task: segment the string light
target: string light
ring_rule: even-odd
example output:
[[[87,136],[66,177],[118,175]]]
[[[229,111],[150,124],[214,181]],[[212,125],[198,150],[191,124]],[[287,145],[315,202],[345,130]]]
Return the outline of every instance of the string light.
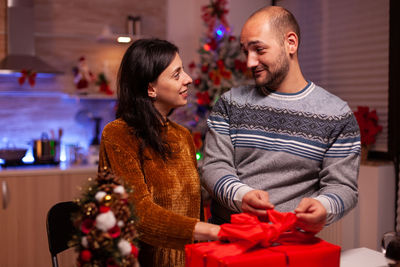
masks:
[[[225,26],[221,24],[217,27],[216,27],[215,31],[216,37],[218,40],[222,39],[227,31],[228,30],[224,27]]]
[[[202,158],[202,154],[199,152],[197,152],[196,155],[196,160],[200,160]]]

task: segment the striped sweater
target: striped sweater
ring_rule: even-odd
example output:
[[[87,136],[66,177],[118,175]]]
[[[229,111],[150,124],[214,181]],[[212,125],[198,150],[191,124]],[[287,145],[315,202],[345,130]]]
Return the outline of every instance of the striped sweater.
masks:
[[[270,92],[266,95],[252,86],[234,88],[222,95],[214,107],[208,119],[208,131],[206,135],[204,157],[201,179],[203,185],[213,197],[211,208],[212,222],[220,224],[229,221],[231,213],[241,212],[241,202],[244,195],[253,189],[266,190],[269,194],[270,200],[277,210],[284,212],[293,211],[303,197],[312,197],[318,199],[324,206],[328,212],[327,225],[338,220],[356,205],[358,194],[357,183],[360,155],[360,135],[357,122],[347,103],[311,82],[302,90],[293,94]]]

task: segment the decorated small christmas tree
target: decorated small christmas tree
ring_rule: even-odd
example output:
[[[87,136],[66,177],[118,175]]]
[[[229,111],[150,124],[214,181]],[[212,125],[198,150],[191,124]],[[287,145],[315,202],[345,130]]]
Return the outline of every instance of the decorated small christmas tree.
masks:
[[[89,184],[82,195],[76,202],[80,208],[79,212],[73,215],[73,220],[76,227],[76,231],[71,241],[73,245],[77,244],[76,249],[78,253],[77,265],[83,267],[99,267],[136,266],[137,262],[138,250],[136,245],[137,239],[137,233],[134,224],[135,219],[132,206],[128,201],[129,189],[125,189],[122,183],[109,169],[105,168],[97,177],[95,180],[89,179]]]
[[[231,35],[231,29],[226,18],[228,13],[227,4],[227,0],[210,0],[210,4],[202,7],[202,18],[206,28],[205,36],[201,38],[201,44],[198,51],[200,58],[198,63],[192,62],[189,66],[190,73],[193,79],[195,90],[194,99],[190,99],[187,108],[179,110],[174,117],[181,123],[191,129],[194,135],[197,150],[200,151],[206,128],[206,121],[209,112],[215,103],[222,94],[233,87],[246,83],[251,79],[251,73],[247,69],[244,55],[241,51],[239,42],[235,36]]]

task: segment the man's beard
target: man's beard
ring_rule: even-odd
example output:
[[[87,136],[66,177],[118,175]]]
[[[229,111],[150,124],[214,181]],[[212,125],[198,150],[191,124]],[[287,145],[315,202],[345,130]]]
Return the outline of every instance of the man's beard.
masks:
[[[263,68],[267,73],[267,74],[264,80],[260,81],[255,80],[257,88],[266,88],[271,90],[274,91],[278,89],[280,85],[287,75],[289,70],[289,62],[283,51],[282,51],[275,65],[276,69],[271,71],[269,67],[261,64],[261,66],[257,66],[257,68]]]

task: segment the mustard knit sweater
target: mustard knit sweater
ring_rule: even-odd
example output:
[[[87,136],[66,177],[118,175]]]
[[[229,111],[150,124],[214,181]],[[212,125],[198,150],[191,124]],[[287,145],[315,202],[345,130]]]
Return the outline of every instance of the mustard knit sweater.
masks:
[[[165,127],[166,141],[170,144],[173,154],[173,158],[165,162],[151,148],[144,148],[144,161],[141,165],[139,158],[138,139],[132,134],[133,130],[123,120],[118,119],[106,125],[103,131],[101,140],[99,170],[107,166],[117,175],[129,183],[134,188],[130,198],[134,206],[137,219],[136,226],[139,233],[140,245],[139,261],[142,267],[153,266],[184,266],[184,245],[193,242],[193,235],[194,227],[200,216],[200,186],[192,137],[187,129],[173,122],[167,122]]]

